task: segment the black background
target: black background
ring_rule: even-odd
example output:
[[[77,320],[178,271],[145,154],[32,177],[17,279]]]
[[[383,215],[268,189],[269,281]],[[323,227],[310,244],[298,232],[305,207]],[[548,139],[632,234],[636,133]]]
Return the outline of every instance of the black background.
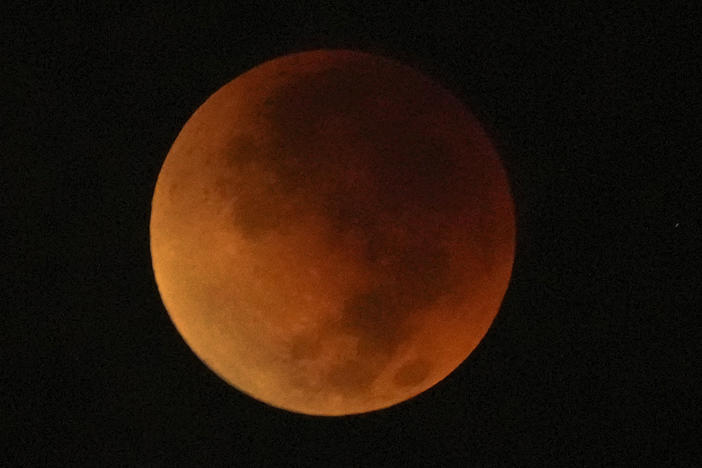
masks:
[[[614,10],[568,4],[561,7],[430,4],[361,8],[334,6],[294,7],[286,6],[75,8],[28,4],[7,8],[2,18],[2,182],[3,230],[9,234],[3,260],[10,288],[3,305],[3,436],[11,445],[0,457],[9,462],[171,466],[175,464],[380,466],[404,463],[436,465],[525,465],[694,464],[699,439],[693,382],[699,373],[696,326],[700,225],[692,215],[700,143],[698,95],[700,91],[699,14],[691,9],[622,7]],[[415,399],[379,412],[340,418],[308,417],[274,409],[240,394],[210,372],[181,340],[161,303],[150,265],[148,226],[151,196],[160,167],[181,126],[207,97],[237,75],[275,56],[316,48],[354,48],[393,57],[424,71],[469,104],[498,146],[510,176],[518,217],[518,246],[513,277],[499,316],[477,350],[447,379]]]

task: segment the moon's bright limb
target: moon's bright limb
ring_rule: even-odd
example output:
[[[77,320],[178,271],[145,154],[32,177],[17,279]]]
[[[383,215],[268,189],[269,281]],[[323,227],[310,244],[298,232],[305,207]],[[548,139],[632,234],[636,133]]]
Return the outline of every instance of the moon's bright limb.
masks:
[[[495,150],[479,123],[457,99],[416,71],[389,59],[352,51],[322,50],[290,55],[264,63],[233,80],[210,97],[185,124],[165,160],[155,188],[150,225],[153,266],[160,293],[173,322],[193,351],[218,375],[238,389],[270,405],[306,414],[337,415],[366,412],[399,403],[429,388],[453,371],[476,347],[497,314],[511,274],[515,241],[514,211],[506,174]]]

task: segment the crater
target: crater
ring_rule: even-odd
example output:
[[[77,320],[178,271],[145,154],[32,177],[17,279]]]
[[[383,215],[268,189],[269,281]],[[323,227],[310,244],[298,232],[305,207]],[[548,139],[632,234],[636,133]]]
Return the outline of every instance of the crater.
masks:
[[[283,214],[279,203],[269,194],[265,194],[259,196],[245,197],[242,203],[237,203],[234,215],[234,222],[236,226],[248,240],[257,240],[267,233],[277,229],[281,224],[281,219]]]
[[[377,378],[385,364],[385,360],[375,363],[371,363],[354,359],[348,359],[332,367],[327,374],[327,382],[335,390],[342,394],[353,395],[357,395],[361,392],[367,390]]]
[[[393,381],[396,385],[404,387],[417,385],[423,382],[428,376],[432,366],[428,361],[421,359],[414,359],[402,365],[394,374]]]
[[[230,138],[223,149],[222,154],[227,162],[232,165],[239,166],[261,158],[262,154],[261,148],[253,135],[249,133],[238,133]]]
[[[307,334],[309,335],[299,335],[293,338],[289,349],[290,357],[294,360],[304,360],[313,359],[317,357],[321,354],[322,348],[319,337],[317,336]]]

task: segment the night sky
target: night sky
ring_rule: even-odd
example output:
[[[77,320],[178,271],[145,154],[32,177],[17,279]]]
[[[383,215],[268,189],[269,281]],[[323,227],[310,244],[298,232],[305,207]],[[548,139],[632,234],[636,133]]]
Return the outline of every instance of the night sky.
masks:
[[[580,7],[412,6],[357,9],[330,6],[317,8],[267,7],[132,9],[2,8],[1,86],[4,110],[1,124],[3,231],[10,233],[2,255],[10,292],[4,295],[2,406],[0,426],[9,446],[0,455],[0,464],[205,465],[391,466],[400,463],[431,465],[612,465],[643,461],[665,466],[699,464],[693,382],[699,375],[698,278],[700,224],[690,214],[698,188],[700,133],[691,127],[700,110],[699,13],[677,9],[620,8],[615,11]],[[483,342],[457,370],[438,385],[408,402],[375,413],[337,418],[303,416],[272,408],[236,391],[205,367],[185,344],[168,317],[154,281],[149,249],[150,202],[158,173],[173,140],[192,113],[216,90],[248,69],[277,56],[318,48],[351,48],[393,57],[430,75],[469,106],[493,138],[508,170],[517,212],[517,252],[512,279],[501,310]]]

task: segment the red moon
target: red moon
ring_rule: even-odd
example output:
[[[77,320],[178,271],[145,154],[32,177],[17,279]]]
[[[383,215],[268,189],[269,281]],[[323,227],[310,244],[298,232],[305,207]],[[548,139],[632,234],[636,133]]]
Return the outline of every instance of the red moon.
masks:
[[[321,50],[288,55],[259,65],[220,88],[187,121],[168,153],[155,186],[150,223],[151,254],[156,281],[165,306],[175,326],[192,350],[210,369],[235,388],[269,405],[295,412],[314,415],[346,415],[377,410],[402,402],[437,384],[465,360],[483,338],[499,310],[511,274],[515,247],[514,207],[505,170],[490,139],[472,113],[450,93],[414,69],[390,59],[355,51]]]

